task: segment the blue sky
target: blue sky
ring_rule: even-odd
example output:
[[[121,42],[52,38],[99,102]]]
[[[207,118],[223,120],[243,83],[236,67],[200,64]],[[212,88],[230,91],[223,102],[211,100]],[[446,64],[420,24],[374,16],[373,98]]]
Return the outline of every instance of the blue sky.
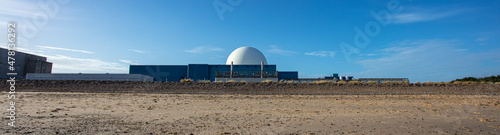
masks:
[[[269,0],[214,0],[192,1],[170,0],[157,1],[119,0],[0,0],[0,27],[0,31],[7,31],[7,21],[18,21],[19,46],[18,50],[48,57],[48,61],[53,62],[53,73],[128,73],[129,64],[158,65],[214,64],[224,64],[230,53],[235,49],[242,46],[252,46],[263,52],[269,64],[275,64],[280,71],[299,71],[299,77],[320,77],[336,73],[353,76],[357,78],[372,77],[406,77],[413,81],[448,81],[469,76],[480,77],[500,74],[500,15],[500,1],[490,0],[473,1],[467,0],[442,1],[430,0],[362,0],[358,1],[346,0],[333,1],[329,0],[302,1],[298,0],[277,1]],[[0,38],[0,45],[6,46],[7,38]],[[7,37],[6,32],[0,32],[0,36]]]

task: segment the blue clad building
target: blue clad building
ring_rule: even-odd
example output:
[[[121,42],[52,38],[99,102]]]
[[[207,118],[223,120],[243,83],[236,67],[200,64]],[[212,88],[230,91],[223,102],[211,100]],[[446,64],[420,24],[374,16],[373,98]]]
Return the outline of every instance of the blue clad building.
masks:
[[[152,76],[155,81],[179,81],[182,79],[191,79],[195,81],[203,80],[218,81],[226,81],[230,80],[237,81],[259,82],[265,80],[269,80],[276,81],[284,79],[298,79],[298,71],[286,71],[284,72],[276,70],[276,65],[268,65],[267,61],[262,53],[256,49],[251,47],[241,47],[232,52],[228,58],[225,65],[194,64],[182,65],[130,65],[129,74],[142,74]]]

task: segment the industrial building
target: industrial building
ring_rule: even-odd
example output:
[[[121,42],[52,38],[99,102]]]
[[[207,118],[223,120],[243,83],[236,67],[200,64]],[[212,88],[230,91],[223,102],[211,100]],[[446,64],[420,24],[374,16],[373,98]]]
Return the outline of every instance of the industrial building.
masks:
[[[310,83],[311,82],[320,81],[324,81],[337,82],[342,80],[343,81],[360,81],[366,83],[370,81],[377,82],[375,83],[392,82],[409,82],[409,79],[407,78],[362,78],[354,79],[354,77],[352,76],[339,76],[339,74],[337,73],[335,73],[330,76],[326,76],[322,78],[308,78],[290,79],[286,79],[287,82],[292,81],[301,83],[304,82]]]
[[[9,67],[8,60],[8,56],[7,54],[8,50],[4,48],[0,48],[0,78],[5,78],[12,77],[14,76],[7,76],[7,73],[13,73],[13,72],[17,73],[16,79],[24,79],[28,72],[29,73],[51,73],[52,69],[52,63],[48,62],[46,57],[39,56],[31,54],[15,51],[15,57],[14,55],[15,61],[14,66],[15,70],[10,72]]]
[[[305,82],[310,82],[326,80],[330,80],[334,82],[341,80],[349,81],[356,80],[364,82],[373,81],[380,83],[387,81],[409,81],[408,78],[364,78],[354,79],[353,76],[340,76],[336,73],[322,78],[298,78],[298,71],[278,71],[276,65],[268,63],[264,55],[258,49],[251,47],[240,47],[232,52],[228,57],[225,64],[199,64],[177,65],[130,65],[129,74],[120,74],[98,73],[94,74],[88,73],[61,73],[51,74],[52,63],[46,61],[46,57],[39,56],[20,52],[16,52],[15,58],[16,60],[14,65],[17,79],[45,80],[90,80],[113,81],[162,81],[177,82],[183,79],[190,79],[194,81],[198,81],[202,80],[206,81],[217,82],[221,81],[224,82],[232,81],[237,82],[253,82],[272,81],[277,82],[282,80],[286,81]],[[10,66],[7,62],[7,55],[0,55],[0,78],[7,78],[8,68]],[[8,50],[0,47],[0,54],[7,54]]]
[[[155,81],[179,81],[182,79],[191,79],[195,81],[203,80],[218,81],[233,81],[260,82],[266,80],[278,81],[285,79],[298,79],[298,71],[277,71],[276,65],[268,64],[264,55],[258,50],[252,47],[240,47],[232,52],[229,56],[225,64],[215,64],[217,65],[201,64],[175,65],[130,65],[129,74],[142,74],[152,76]]]
[[[26,77],[26,79],[33,80],[89,80],[110,81],[153,81],[153,77],[145,75],[139,74],[108,74],[110,73],[102,74],[103,73],[98,74],[84,73],[51,73],[28,73]]]

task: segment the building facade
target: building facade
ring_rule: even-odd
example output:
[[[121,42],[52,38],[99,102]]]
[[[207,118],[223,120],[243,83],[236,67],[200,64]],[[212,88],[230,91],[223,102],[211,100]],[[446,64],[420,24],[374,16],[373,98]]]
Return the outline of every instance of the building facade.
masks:
[[[277,80],[286,79],[298,79],[298,71],[290,71],[282,72],[276,70],[276,65],[232,65],[232,71],[231,69],[231,65],[220,65],[198,64],[189,64],[187,65],[130,65],[129,74],[142,74],[154,77],[154,81],[179,81],[182,79],[191,79],[195,81],[205,80],[216,81],[216,78],[235,78],[233,79],[224,79],[227,80],[245,80],[245,79],[236,79],[239,78],[260,78],[272,80],[271,78],[276,78]],[[254,79],[246,79],[248,81]]]
[[[52,71],[52,63],[48,62],[46,57],[39,56],[31,54],[21,52],[17,51],[14,57],[15,59],[14,67],[15,71],[10,71],[9,69],[8,56],[7,54],[8,50],[4,48],[0,48],[0,78],[8,78],[7,73],[11,73],[13,72],[17,73],[16,79],[24,79],[28,72],[29,73],[51,73]]]
[[[153,81],[153,77],[145,75],[139,74],[113,74],[105,73],[107,74],[99,73],[94,74],[90,73],[52,73],[54,74],[48,73],[28,73],[26,77],[26,79],[33,80],[86,80],[107,81]]]

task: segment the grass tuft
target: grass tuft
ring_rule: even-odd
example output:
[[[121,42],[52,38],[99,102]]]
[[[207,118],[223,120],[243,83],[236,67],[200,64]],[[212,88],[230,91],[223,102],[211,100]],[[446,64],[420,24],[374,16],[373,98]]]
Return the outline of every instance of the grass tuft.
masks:
[[[198,80],[198,82],[203,83],[210,83],[212,81],[208,80]]]
[[[265,80],[260,82],[267,83],[271,83],[276,81],[270,80]]]
[[[358,81],[350,81],[347,83],[352,84],[362,84],[364,82]]]
[[[368,81],[365,83],[370,84],[376,84],[378,82],[374,81]]]
[[[346,84],[347,82],[343,80],[341,80],[336,82],[339,84]]]
[[[193,82],[193,80],[191,79],[181,79],[180,82]]]
[[[310,83],[319,84],[332,83],[331,81],[325,80],[322,80],[318,81],[314,81]]]
[[[390,81],[383,81],[382,84],[392,84],[394,82]]]

